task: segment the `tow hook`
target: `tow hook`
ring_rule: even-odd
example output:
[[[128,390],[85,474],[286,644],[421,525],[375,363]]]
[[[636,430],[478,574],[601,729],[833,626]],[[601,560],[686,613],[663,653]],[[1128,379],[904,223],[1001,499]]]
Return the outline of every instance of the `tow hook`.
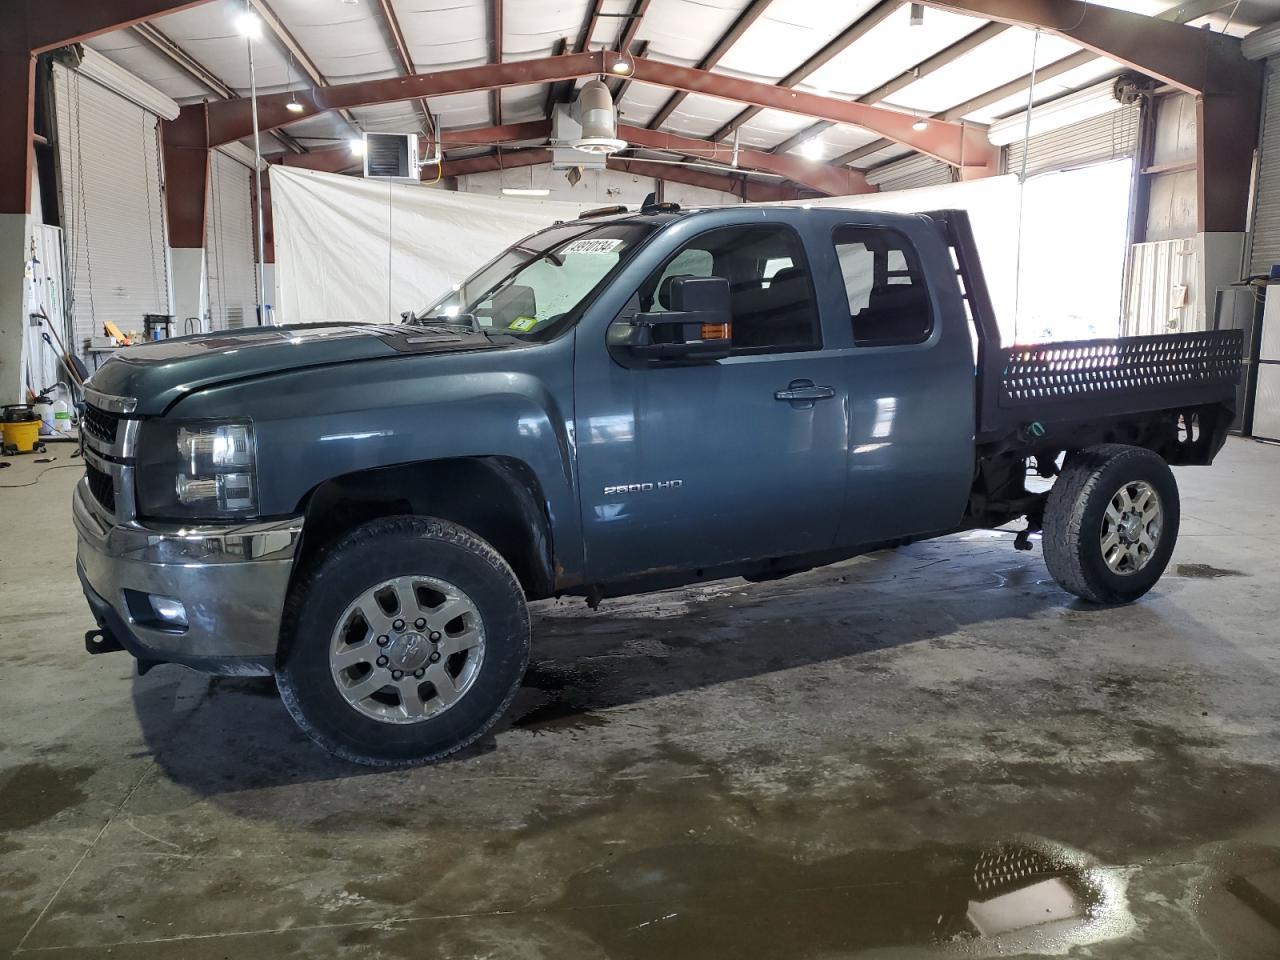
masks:
[[[124,650],[123,645],[107,630],[100,628],[88,631],[84,635],[85,648],[88,653],[94,655],[120,651]]]

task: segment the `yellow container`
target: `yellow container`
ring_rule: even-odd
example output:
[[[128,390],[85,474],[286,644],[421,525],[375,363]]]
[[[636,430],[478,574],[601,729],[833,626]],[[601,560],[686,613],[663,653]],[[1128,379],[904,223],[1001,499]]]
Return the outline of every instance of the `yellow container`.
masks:
[[[7,422],[2,423],[3,443],[6,451],[15,451],[19,453],[31,452],[37,444],[41,420],[37,418],[29,421]]]

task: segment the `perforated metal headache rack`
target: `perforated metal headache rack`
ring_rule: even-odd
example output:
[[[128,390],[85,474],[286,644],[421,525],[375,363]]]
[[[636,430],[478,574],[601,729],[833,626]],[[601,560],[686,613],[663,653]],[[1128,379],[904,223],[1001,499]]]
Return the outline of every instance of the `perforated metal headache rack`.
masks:
[[[979,439],[990,439],[1007,435],[1034,421],[1068,421],[1162,410],[1181,410],[1215,403],[1233,407],[1243,353],[1243,331],[1233,330],[1003,346],[966,212],[940,211],[927,214],[941,225],[950,248],[968,316],[977,331],[979,396],[977,415]]]

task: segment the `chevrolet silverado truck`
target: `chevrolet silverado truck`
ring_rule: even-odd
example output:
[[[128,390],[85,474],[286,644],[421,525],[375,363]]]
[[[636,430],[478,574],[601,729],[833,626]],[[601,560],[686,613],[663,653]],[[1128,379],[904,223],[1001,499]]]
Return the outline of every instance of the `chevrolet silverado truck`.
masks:
[[[390,767],[438,760],[477,740],[510,705],[530,656],[529,601],[569,594],[599,599],[732,576],[762,581],[923,538],[1026,520],[1017,547],[1039,531],[1047,568],[1066,591],[1097,605],[1134,601],[1164,572],[1179,529],[1179,497],[1170,465],[1211,463],[1230,426],[1243,344],[1237,330],[1003,347],[965,213],[913,215],[769,205],[695,210],[652,204],[635,213],[613,210],[552,226],[515,244],[428,308],[387,326],[336,323],[233,330],[127,348],[101,368],[87,387],[82,443],[87,470],[74,495],[79,577],[98,627],[84,639],[90,653],[126,649],[144,670],[164,662],[222,674],[273,674],[288,711],[314,741],[347,760]]]

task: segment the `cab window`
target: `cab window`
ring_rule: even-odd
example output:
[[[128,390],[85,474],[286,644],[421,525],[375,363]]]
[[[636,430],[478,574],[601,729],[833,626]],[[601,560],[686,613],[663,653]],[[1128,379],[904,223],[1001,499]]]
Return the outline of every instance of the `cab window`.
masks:
[[[845,286],[855,344],[859,346],[879,346],[921,343],[931,334],[933,322],[928,291],[914,250],[905,236],[893,230],[848,226],[837,228],[833,236],[837,256]]]
[[[800,241],[791,229],[777,225],[714,229],[691,240],[640,288],[640,307],[643,312],[664,312],[670,309],[670,283],[676,276],[723,277],[730,283],[733,353],[785,352],[818,349],[821,342],[811,280]]]

